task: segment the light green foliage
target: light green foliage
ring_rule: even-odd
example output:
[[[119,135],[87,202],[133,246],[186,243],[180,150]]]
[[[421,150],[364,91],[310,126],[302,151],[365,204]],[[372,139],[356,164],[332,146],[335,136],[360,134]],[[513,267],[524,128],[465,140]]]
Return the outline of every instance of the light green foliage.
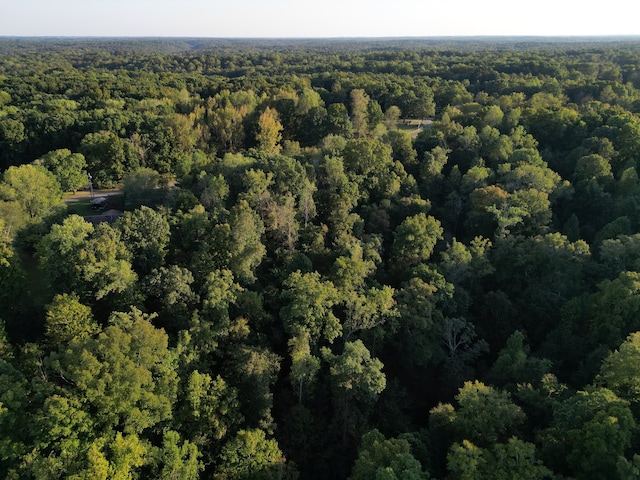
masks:
[[[608,388],[621,398],[634,403],[640,401],[640,332],[634,332],[620,345],[619,349],[609,354],[604,360],[601,367],[600,372],[596,379],[597,383]]]
[[[484,448],[488,447],[500,441],[505,441],[514,434],[525,419],[525,415],[521,408],[512,402],[508,393],[494,388],[476,380],[472,382],[466,382],[455,397],[458,407],[455,409],[447,405],[432,409],[430,423],[449,426],[456,438],[468,440]]]
[[[148,448],[135,433],[125,436],[119,432],[117,432],[113,441],[108,443],[107,452],[109,452],[108,474],[107,478],[110,480],[127,480],[138,477],[136,469],[144,465],[147,460]],[[102,469],[101,465],[107,458],[103,449],[94,461],[98,471],[96,477],[98,478]],[[95,472],[90,470],[91,473],[86,478],[90,478]],[[102,462],[99,460],[102,455]]]
[[[351,212],[357,204],[360,197],[360,190],[358,184],[349,178],[345,170],[344,162],[339,158],[327,157],[321,165],[319,183],[319,198],[321,218],[325,218],[329,227],[329,232],[335,244],[342,246],[348,244],[353,228],[355,217]]]
[[[75,268],[80,271],[80,279],[85,283],[84,288],[85,295],[92,295],[99,300],[111,294],[120,294],[128,292],[133,288],[138,278],[131,265],[131,255],[122,241],[119,231],[105,223],[100,223],[93,233],[81,247],[75,259]]]
[[[184,399],[182,407],[178,413],[181,429],[187,433],[192,442],[202,447],[206,447],[211,441],[218,441],[226,437],[230,429],[237,425],[243,420],[239,412],[239,402],[236,388],[231,387],[219,376],[213,378],[208,374],[196,370],[190,373],[184,389]]]
[[[202,293],[202,314],[211,324],[207,326],[217,335],[226,335],[230,328],[229,306],[236,301],[238,294],[244,289],[234,282],[233,273],[229,270],[215,270],[208,275],[205,282]]]
[[[338,292],[331,281],[323,280],[318,272],[304,273],[297,271],[290,274],[283,284],[284,288],[281,297],[288,303],[281,309],[281,316],[285,323],[285,327],[291,335],[297,336],[306,332],[309,336],[309,341],[315,346],[322,337],[331,343],[341,334],[342,330],[339,320],[333,313],[333,308],[340,300]]]
[[[364,245],[351,237],[351,241],[346,248],[347,252],[336,259],[331,269],[331,277],[335,286],[342,291],[350,294],[362,290],[365,284],[366,279],[376,270],[376,263],[374,258],[367,258],[365,251]]]
[[[200,198],[200,202],[207,210],[211,212],[215,218],[223,216],[226,212],[225,204],[230,192],[230,187],[223,175],[220,174],[216,175],[207,175],[199,181]]]
[[[353,126],[354,133],[359,137],[363,136],[369,131],[368,118],[368,107],[370,100],[369,95],[362,89],[353,89],[350,94],[351,104],[351,119]]]
[[[386,387],[386,376],[382,371],[383,365],[381,361],[373,357],[361,340],[346,341],[343,352],[339,355],[335,355],[326,348],[322,348],[322,355],[324,359],[330,366],[331,381],[334,393],[335,414],[342,426],[342,441],[345,446],[349,435],[354,435],[359,425],[365,422],[379,396]]]
[[[417,153],[413,146],[412,139],[409,133],[398,130],[392,130],[383,136],[383,140],[391,146],[393,159],[401,162],[404,167],[407,171],[413,172],[417,171],[418,162],[417,159]],[[395,123],[393,127],[395,129]]]
[[[349,340],[352,334],[361,330],[369,330],[375,327],[383,324],[389,319],[398,316],[394,296],[395,290],[387,285],[385,285],[381,288],[372,287],[362,292],[345,292],[344,299],[346,309],[345,314],[345,319],[343,325],[343,331],[345,335],[345,340]]]
[[[22,474],[28,473],[37,478],[63,478],[66,474],[84,469],[86,465],[85,457],[87,453],[88,444],[94,439],[95,429],[91,416],[82,407],[81,400],[74,398],[67,398],[57,395],[52,395],[45,400],[42,408],[33,420],[32,426],[36,435],[33,450],[27,454],[24,462],[20,469]]]
[[[505,443],[494,444],[490,449],[480,448],[467,440],[463,440],[461,444],[455,443],[451,448],[447,456],[447,463],[448,469],[457,479],[480,480],[502,480],[523,479],[540,480],[552,477],[552,472],[536,459],[535,445],[523,441],[513,436]]]
[[[216,142],[223,150],[228,151],[235,152],[242,146],[245,136],[243,121],[255,108],[258,102],[258,96],[252,91],[240,91],[232,92],[229,90],[223,90],[207,101],[207,118],[211,131],[212,135]]]
[[[45,323],[45,334],[53,347],[58,345],[64,346],[73,341],[81,341],[92,336],[100,330],[93,317],[90,307],[80,303],[78,295],[73,294],[63,294],[55,296],[52,303],[48,307]]]
[[[39,254],[42,267],[55,287],[64,291],[73,288],[79,288],[86,282],[96,287],[95,298],[102,298],[111,291],[122,291],[136,279],[128,262],[129,256],[117,233],[106,224],[102,224],[95,231],[91,224],[87,223],[80,217],[74,215],[65,219],[62,225],[54,225],[50,233],[44,237],[39,246]]]
[[[388,130],[393,130],[397,128],[397,123],[400,118],[402,112],[399,107],[395,105],[390,105],[384,113],[384,121],[385,125]]]
[[[171,417],[171,407],[175,399],[177,382],[173,356],[168,347],[168,338],[164,332],[155,328],[141,312],[135,309],[130,313],[113,313],[108,326],[96,337],[74,343],[60,358],[61,374],[73,382],[79,396],[93,409],[95,421],[106,428],[120,427],[126,433],[139,433]]]
[[[358,451],[358,456],[348,480],[429,480],[429,474],[423,471],[420,463],[413,457],[409,443],[402,439],[387,439],[377,430],[372,430],[363,436]]]
[[[246,200],[250,207],[256,209],[262,209],[269,203],[271,195],[269,189],[273,183],[273,178],[274,176],[272,172],[265,172],[264,170],[251,168],[244,172],[243,179],[243,191],[239,196],[240,199]]]
[[[605,158],[598,154],[592,154],[580,158],[576,164],[574,175],[574,182],[586,182],[591,180],[595,180],[602,184],[610,183],[613,179],[613,175],[611,170],[611,166]]]
[[[55,176],[44,167],[40,165],[29,165],[11,166],[4,172],[2,182],[0,182],[0,199],[6,202],[15,202],[16,207],[24,211],[30,221],[39,221],[63,206],[62,199],[62,191],[59,183]],[[23,225],[14,225],[16,229]]]
[[[452,445],[447,455],[447,466],[449,471],[457,478],[461,480],[478,480],[482,478],[482,472],[487,469],[487,462],[484,449],[478,447],[468,440],[463,440],[461,444],[456,443]]]
[[[521,162],[510,169],[500,178],[499,184],[506,190],[511,193],[523,189],[533,189],[553,196],[555,192],[557,197],[569,189],[568,182],[562,180],[559,174],[547,167],[528,163]]]
[[[399,272],[402,272],[411,267],[417,266],[420,262],[426,262],[431,256],[438,240],[442,238],[443,229],[439,221],[433,217],[420,212],[419,214],[406,218],[396,229],[394,233],[394,241],[392,247],[391,253],[393,260],[393,268]]]
[[[159,457],[159,462],[163,465],[160,474],[156,478],[160,480],[198,480],[200,471],[204,468],[199,461],[200,454],[197,447],[193,444],[185,440],[180,445],[180,435],[174,431],[168,431],[164,434],[162,447]]]
[[[327,348],[323,349],[323,356],[329,362],[333,382],[348,400],[352,399],[366,403],[373,403],[386,386],[386,378],[382,370],[383,364],[376,358],[371,356],[370,352],[360,340],[345,343],[344,352],[339,355],[332,355]]]
[[[214,477],[217,480],[267,480],[283,478],[286,460],[275,439],[269,439],[263,430],[255,429],[251,430],[240,430],[235,437],[224,446],[220,455],[217,471]]]
[[[246,202],[241,201],[231,209],[229,217],[230,235],[230,252],[229,267],[239,281],[246,283],[252,283],[256,279],[254,271],[261,262],[267,250],[261,240],[261,237],[264,231],[264,226],[258,215],[249,206]]]
[[[441,175],[444,167],[448,161],[448,155],[450,151],[440,146],[436,146],[430,151],[424,152],[424,158],[420,166],[420,175],[424,181],[434,181]]]
[[[446,250],[441,253],[441,259],[439,267],[449,281],[459,288],[471,289],[474,280],[493,273],[495,269],[491,264],[489,259],[489,255],[492,245],[491,241],[482,237],[475,237],[470,243],[468,247],[463,243],[454,238]]]
[[[298,101],[296,107],[296,114],[301,116],[307,114],[311,109],[323,106],[323,102],[321,97],[316,91],[308,87],[303,88],[298,97]]]
[[[80,274],[77,270],[82,267],[77,264],[79,253],[89,238],[94,232],[94,227],[78,215],[71,215],[64,220],[62,224],[53,225],[50,232],[44,236],[37,247],[37,252],[39,259],[40,267],[44,272],[51,285],[59,291],[68,292],[80,286]]]
[[[462,194],[466,195],[477,188],[484,188],[493,182],[494,172],[489,168],[481,166],[473,166],[462,176],[460,190]]]
[[[276,109],[271,108],[267,108],[260,116],[258,120],[258,131],[256,135],[256,139],[259,145],[259,149],[266,153],[278,153],[281,149],[280,141],[282,140],[282,133],[283,127]]]
[[[344,149],[343,154],[345,171],[351,180],[359,185],[361,194],[371,201],[387,198],[394,198],[400,190],[402,182],[406,177],[406,173],[401,163],[393,161],[392,148],[379,140],[369,137],[363,137],[349,140]]]
[[[290,350],[292,364],[291,369],[290,377],[293,387],[298,389],[298,402],[302,404],[303,388],[304,384],[313,384],[320,368],[320,359],[311,354],[311,348],[309,344],[309,339],[310,335],[306,330],[299,333],[288,342]]]
[[[87,173],[85,169],[87,165],[84,156],[78,153],[73,153],[67,149],[60,149],[45,154],[40,160],[45,167],[55,175],[61,187],[64,192],[75,192],[82,187],[88,184]]]

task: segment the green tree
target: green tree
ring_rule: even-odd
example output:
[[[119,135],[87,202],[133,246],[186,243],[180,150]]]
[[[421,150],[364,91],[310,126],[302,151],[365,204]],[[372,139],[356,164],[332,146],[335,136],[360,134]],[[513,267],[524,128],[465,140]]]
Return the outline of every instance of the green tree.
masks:
[[[488,378],[493,379],[492,383],[500,385],[511,384],[511,385],[520,384],[532,383],[542,378],[547,373],[551,366],[551,362],[546,359],[539,359],[531,356],[529,346],[524,344],[524,335],[521,331],[517,330],[508,338],[505,347],[500,351],[496,360],[488,374]]]
[[[394,239],[391,251],[391,256],[393,260],[393,270],[399,274],[406,271],[410,268],[416,266],[420,263],[429,260],[438,240],[442,238],[443,230],[439,221],[433,217],[420,212],[419,214],[404,219],[394,232]]]
[[[186,328],[199,297],[192,289],[194,281],[193,275],[188,269],[174,265],[153,270],[141,281],[141,292],[147,296],[146,302],[150,311],[158,313],[159,319],[164,327],[172,332]]]
[[[231,320],[229,314],[229,308],[236,300],[239,293],[244,289],[235,282],[232,272],[228,269],[211,271],[206,279],[203,287],[201,296],[202,300],[202,319],[207,320],[206,327],[212,331],[216,337],[226,337],[231,328]]]
[[[275,439],[269,439],[263,430],[255,429],[251,430],[240,430],[235,437],[224,446],[220,455],[217,470],[214,478],[218,480],[265,480],[285,478],[290,478],[293,473],[291,467],[286,465],[286,460]]]
[[[302,331],[289,340],[289,345],[292,364],[291,365],[290,379],[293,387],[298,389],[298,403],[302,405],[303,391],[305,384],[312,385],[320,368],[320,359],[311,354],[311,348],[309,344],[309,332]]]
[[[322,279],[317,272],[303,273],[297,271],[290,274],[283,284],[284,288],[281,296],[287,303],[281,310],[281,316],[285,323],[285,328],[294,337],[308,332],[310,344],[315,347],[320,339],[324,338],[331,343],[340,335],[342,330],[339,319],[334,315],[333,308],[339,301],[338,292],[332,282]]]
[[[256,136],[260,149],[266,153],[279,153],[281,148],[280,143],[282,136],[283,125],[280,122],[277,110],[268,107],[260,116],[258,120],[258,132]]]
[[[448,469],[456,478],[474,480],[491,479],[508,480],[517,478],[538,479],[552,478],[552,472],[543,465],[536,457],[536,449],[534,444],[525,442],[512,436],[507,443],[497,443],[490,449],[479,448],[467,440],[463,440],[461,444],[455,443],[451,448],[447,456],[447,463]]]
[[[230,252],[229,267],[236,277],[241,281],[247,283],[252,283],[256,278],[254,272],[262,260],[266,253],[266,249],[261,239],[264,230],[264,226],[260,218],[249,206],[246,202],[241,201],[232,208],[229,215],[230,237]]]
[[[119,137],[113,132],[88,133],[82,140],[79,149],[80,153],[84,155],[87,163],[87,171],[92,175],[95,185],[99,187],[112,187],[122,180],[127,173],[135,171],[139,166],[139,157],[131,143]]]
[[[324,359],[329,363],[332,382],[334,388],[339,416],[341,418],[343,442],[346,443],[348,433],[353,434],[356,427],[353,423],[359,409],[365,414],[369,411],[386,385],[386,377],[382,371],[383,363],[373,356],[360,339],[352,342],[346,342],[342,354],[334,355],[325,347],[322,352]],[[352,407],[357,407],[355,416]]]
[[[353,125],[353,129],[356,136],[361,137],[367,134],[369,129],[368,120],[368,107],[370,100],[369,95],[362,89],[353,89],[350,94],[351,102],[351,120]]]
[[[157,478],[160,480],[173,480],[177,479],[186,480],[198,480],[200,471],[203,470],[203,465],[199,462],[200,453],[197,446],[186,440],[180,444],[180,434],[174,431],[168,431],[164,433],[162,446],[158,460],[162,467]]]
[[[549,429],[544,432],[542,440],[545,463],[551,466],[555,472],[575,475],[580,478],[607,479],[617,478],[616,465],[619,459],[631,445],[631,441],[636,425],[627,401],[620,399],[611,391],[605,388],[589,388],[583,391],[579,391],[572,397],[558,404],[554,410],[553,421]]]
[[[168,337],[164,332],[155,328],[139,310],[134,309],[129,313],[114,312],[110,318],[110,324],[97,336],[75,342],[59,357],[59,374],[73,382],[73,390],[93,412],[93,419],[105,428],[120,428],[127,434],[138,434],[171,417],[173,403],[176,395],[177,379],[173,354],[168,348]]]
[[[226,438],[234,428],[242,424],[243,419],[239,411],[239,402],[237,389],[233,388],[219,375],[214,378],[211,375],[194,370],[187,375],[183,373],[182,387],[179,393],[179,405],[175,416],[180,428],[194,444],[198,445],[208,459],[216,450],[212,444]]]
[[[143,275],[150,273],[154,269],[161,267],[167,252],[167,247],[169,243],[170,227],[168,222],[163,215],[146,206],[142,206],[134,211],[126,212],[118,220],[115,225],[121,232],[121,239],[132,256],[132,263],[136,271]]]
[[[344,104],[340,103],[329,104],[327,108],[327,133],[347,138],[351,137],[353,133],[354,127],[349,118],[348,111]]]
[[[0,185],[0,199],[9,202],[13,202],[25,212],[31,222],[39,221],[56,210],[63,207],[61,186],[54,175],[41,165],[30,165],[11,166],[4,172],[3,179]]]
[[[68,192],[75,192],[88,183],[86,168],[87,164],[83,155],[78,153],[73,153],[67,149],[60,149],[48,153],[41,157],[40,162],[49,170],[54,173],[63,191]]]
[[[428,473],[423,470],[421,464],[412,454],[409,442],[403,439],[386,439],[379,431],[374,429],[363,436],[358,451],[358,455],[348,480],[388,479],[393,480],[399,480],[404,479],[411,480],[430,479]]]
[[[118,295],[132,293],[138,277],[133,270],[130,262],[131,256],[121,239],[119,231],[105,223],[101,223],[95,229],[93,233],[81,247],[75,259],[76,265],[76,270],[80,275],[80,280],[84,287],[82,293],[86,296],[92,296],[98,300],[113,294]]]
[[[67,294],[56,295],[47,310],[45,322],[45,334],[52,346],[65,346],[73,341],[81,341],[91,337],[99,331],[99,328],[93,317],[90,307],[80,303],[78,295],[73,293]]]
[[[630,401],[635,405],[640,399],[640,332],[634,332],[628,336],[618,349],[609,354],[604,360],[601,367],[600,372],[596,379],[597,383],[608,388],[621,398]]]
[[[127,204],[136,207],[143,205],[152,205],[156,204],[162,192],[158,189],[161,178],[159,173],[152,169],[147,167],[142,167],[125,175],[122,181],[122,189],[124,193]]]
[[[37,247],[37,253],[39,260],[39,265],[51,285],[58,291],[68,293],[81,287],[81,275],[77,270],[81,267],[78,263],[80,252],[89,238],[94,232],[94,227],[78,215],[71,215],[64,220],[62,224],[54,224],[48,234],[43,237]]]
[[[472,382],[465,382],[455,397],[458,407],[455,409],[448,405],[441,404],[431,410],[430,424],[448,425],[448,428],[452,429],[455,438],[468,440],[483,448],[487,448],[496,443],[505,441],[515,434],[520,426],[525,420],[525,415],[521,408],[513,403],[508,393],[494,388],[476,380]]]
[[[393,160],[391,147],[381,141],[374,138],[367,137],[348,140],[343,153],[345,171],[351,180],[359,185],[361,194],[368,195],[370,201],[387,198],[393,198],[399,192],[406,174],[402,164]]]

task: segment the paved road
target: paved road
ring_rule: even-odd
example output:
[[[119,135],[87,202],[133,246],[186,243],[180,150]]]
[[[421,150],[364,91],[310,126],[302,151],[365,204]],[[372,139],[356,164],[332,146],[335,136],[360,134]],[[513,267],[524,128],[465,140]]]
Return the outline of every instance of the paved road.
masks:
[[[65,196],[63,199],[65,203],[70,203],[79,201],[83,200],[87,200],[91,198],[91,195],[89,191],[79,191],[74,194],[70,196]],[[111,189],[107,190],[94,190],[94,198],[113,196],[118,195],[122,195],[123,191],[120,189]]]

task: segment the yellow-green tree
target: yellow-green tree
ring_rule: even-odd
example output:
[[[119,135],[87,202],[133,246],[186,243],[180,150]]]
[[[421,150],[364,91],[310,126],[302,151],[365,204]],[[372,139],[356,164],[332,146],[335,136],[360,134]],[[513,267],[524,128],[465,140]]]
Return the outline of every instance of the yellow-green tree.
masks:
[[[281,149],[280,141],[282,140],[282,135],[283,127],[279,119],[278,111],[272,108],[267,108],[260,116],[258,122],[258,131],[256,135],[256,140],[258,141],[259,149],[266,153],[279,153]]]

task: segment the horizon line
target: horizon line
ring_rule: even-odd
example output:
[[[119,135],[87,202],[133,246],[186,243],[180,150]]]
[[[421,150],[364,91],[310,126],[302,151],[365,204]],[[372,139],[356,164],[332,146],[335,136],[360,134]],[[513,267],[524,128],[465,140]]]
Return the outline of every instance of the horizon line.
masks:
[[[454,34],[444,35],[398,36],[394,35],[384,36],[207,36],[155,35],[52,35],[48,34],[42,35],[6,35],[0,34],[0,39],[128,39],[195,39],[218,40],[409,40],[432,39],[462,39],[495,38],[501,39],[510,38],[520,39],[525,38],[531,39],[560,38],[574,39],[593,38],[640,38],[640,34],[529,34],[525,35],[517,34]]]

